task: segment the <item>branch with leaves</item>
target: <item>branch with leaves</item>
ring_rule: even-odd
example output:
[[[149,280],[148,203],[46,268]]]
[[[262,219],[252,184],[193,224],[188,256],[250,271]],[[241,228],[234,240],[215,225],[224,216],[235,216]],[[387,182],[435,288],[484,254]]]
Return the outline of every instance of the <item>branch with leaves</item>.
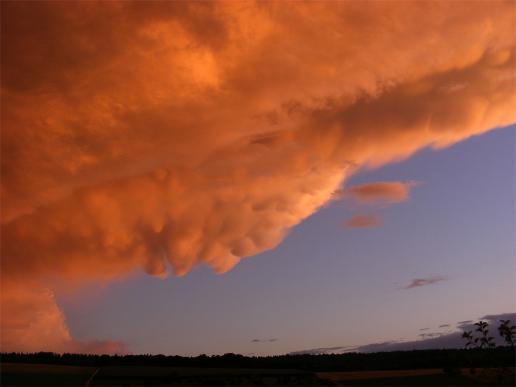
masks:
[[[462,336],[466,341],[465,348],[478,348],[482,349],[495,347],[494,337],[489,336],[489,324],[484,321],[480,321],[474,324],[475,328],[474,330],[464,331]],[[511,324],[511,320],[500,320],[500,325],[498,328],[498,332],[508,345],[514,348],[516,341],[516,326]]]
[[[480,336],[474,339],[475,343],[478,343],[478,346],[483,349],[484,348],[490,348],[495,347],[494,340],[493,336],[489,336],[489,327],[487,322],[483,321],[478,321],[480,322],[473,324],[477,327],[474,331],[479,332]]]
[[[467,348],[471,348],[473,345],[474,340],[473,333],[472,331],[464,331],[462,335],[462,339],[463,337],[466,341],[465,347]]]
[[[501,322],[500,326],[498,328],[499,333],[501,337],[503,337],[506,343],[513,348],[514,348],[515,343],[516,331],[516,326],[514,325],[510,325],[510,320],[500,320]]]

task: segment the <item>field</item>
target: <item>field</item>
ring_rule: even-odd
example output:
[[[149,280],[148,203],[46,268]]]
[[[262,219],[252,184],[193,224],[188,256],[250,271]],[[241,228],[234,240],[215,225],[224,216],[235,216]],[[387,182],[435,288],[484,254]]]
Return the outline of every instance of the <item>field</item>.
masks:
[[[86,367],[59,365],[3,363],[1,369],[1,386],[180,386],[218,385],[277,386],[290,386],[294,385],[315,386],[329,385],[348,386],[470,386],[493,385],[514,385],[514,368],[505,370],[502,381],[499,370],[479,369],[473,375],[468,368],[452,372],[445,372],[441,369],[433,369],[377,371],[325,372],[312,373],[308,371],[284,369],[205,368],[187,367],[121,366]]]
[[[297,385],[317,386],[324,385],[334,385],[334,383],[317,378],[314,373],[305,371],[282,369],[270,369],[208,368],[180,367],[127,366],[85,367],[30,364],[13,364],[7,363],[2,365],[1,372],[2,377],[1,386],[145,386],[163,386],[234,385],[268,385],[272,386]]]
[[[336,384],[342,386],[493,386],[497,385],[510,386],[515,385],[514,375],[514,368],[508,369],[476,369],[472,374],[471,369],[458,369],[451,372],[446,372],[442,369],[395,370],[381,371],[326,372],[317,373],[318,377],[332,381]]]
[[[91,367],[53,365],[43,364],[23,364],[1,363],[1,379],[0,384],[3,386],[52,386],[85,386],[91,375],[95,372],[95,368]]]

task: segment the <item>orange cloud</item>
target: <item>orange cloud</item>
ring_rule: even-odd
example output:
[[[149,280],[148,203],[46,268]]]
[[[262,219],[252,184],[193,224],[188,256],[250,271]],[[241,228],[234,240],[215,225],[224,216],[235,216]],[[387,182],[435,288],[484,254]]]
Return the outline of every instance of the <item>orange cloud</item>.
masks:
[[[344,228],[369,228],[378,227],[382,223],[380,218],[374,215],[355,215],[344,223]]]
[[[2,110],[1,120],[2,280],[36,289],[120,278],[137,269],[165,277],[170,269],[180,276],[196,265],[205,264],[222,274],[244,258],[275,247],[289,230],[329,201],[337,187],[358,168],[375,166],[406,158],[423,147],[440,148],[480,133],[516,122],[514,72],[516,56],[512,2],[468,3],[453,2],[371,3],[285,3],[75,2],[16,2],[1,2],[1,88]],[[18,341],[19,333],[2,312],[2,343]],[[46,297],[38,302],[60,327],[59,311]],[[9,293],[32,299],[32,292],[16,286]],[[67,340],[64,328],[56,328],[59,340]],[[34,312],[33,323],[45,325]]]
[[[2,329],[0,330],[1,348],[2,352],[35,352],[43,350],[56,352],[87,353],[105,353],[110,354],[127,352],[124,344],[119,342],[109,340],[105,341],[81,342],[72,339],[66,326],[64,316],[55,301],[53,291],[38,284],[14,282],[3,279],[1,286],[0,298],[2,315]]]
[[[395,203],[402,202],[408,199],[410,190],[413,187],[418,183],[415,182],[377,182],[373,183],[370,183],[353,186],[343,190],[339,190],[334,196],[337,198],[351,198],[358,202],[365,203],[386,202]]]

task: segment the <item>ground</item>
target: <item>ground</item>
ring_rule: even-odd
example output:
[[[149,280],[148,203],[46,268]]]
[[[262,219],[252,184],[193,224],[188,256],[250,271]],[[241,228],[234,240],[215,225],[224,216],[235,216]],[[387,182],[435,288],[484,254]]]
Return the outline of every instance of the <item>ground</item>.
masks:
[[[488,386],[497,385],[514,386],[514,368],[480,369],[453,369],[449,370],[437,369],[392,370],[382,371],[320,372],[313,373],[309,371],[282,369],[205,368],[185,367],[123,366],[86,367],[59,365],[5,363],[1,364],[1,386],[178,386],[221,385],[264,386],[291,386],[295,385],[314,386],[330,385],[345,386]]]

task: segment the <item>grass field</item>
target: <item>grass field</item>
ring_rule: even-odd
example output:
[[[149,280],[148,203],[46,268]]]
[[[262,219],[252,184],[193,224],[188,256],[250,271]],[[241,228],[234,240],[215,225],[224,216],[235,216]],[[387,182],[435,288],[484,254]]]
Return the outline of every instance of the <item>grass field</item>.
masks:
[[[0,385],[5,386],[85,386],[89,378],[97,370],[93,367],[67,366],[58,365],[36,364],[1,363],[1,378]]]
[[[156,386],[243,385],[253,386],[258,385],[283,386],[296,385],[316,386],[325,385],[335,385],[330,381],[319,379],[314,373],[300,370],[276,369],[205,368],[183,367],[126,366],[86,367],[4,363],[1,368],[1,386],[8,386]]]
[[[5,386],[197,386],[205,385],[214,386],[228,385],[253,386],[290,386],[294,385],[315,386],[327,385],[350,386],[461,386],[514,385],[514,368],[507,369],[501,374],[499,369],[480,369],[473,373],[468,369],[457,370],[453,372],[445,372],[440,369],[333,372],[321,372],[313,373],[308,371],[285,369],[206,368],[182,367],[134,366],[81,367],[77,366],[34,364],[2,363],[0,385]]]
[[[345,386],[494,386],[498,385],[503,386],[515,386],[514,372],[514,368],[510,369],[507,368],[503,370],[499,369],[477,369],[473,374],[470,369],[459,369],[452,372],[446,372],[442,369],[395,370],[377,371],[328,372],[324,372],[316,373],[318,377],[332,381],[338,385]]]

